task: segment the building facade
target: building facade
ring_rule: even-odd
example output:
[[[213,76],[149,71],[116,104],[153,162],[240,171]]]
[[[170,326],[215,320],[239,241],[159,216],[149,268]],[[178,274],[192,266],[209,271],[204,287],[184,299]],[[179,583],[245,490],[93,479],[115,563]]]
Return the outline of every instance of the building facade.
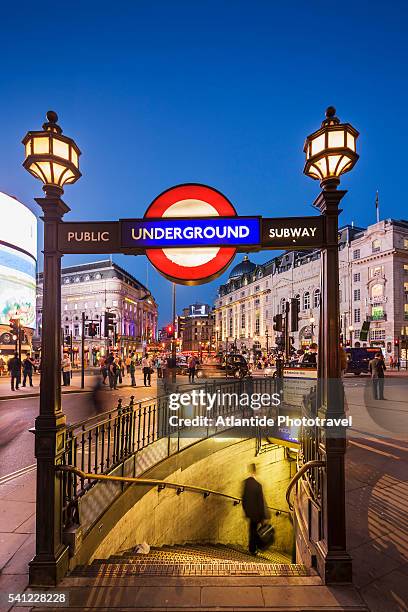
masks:
[[[179,337],[181,348],[183,352],[191,352],[205,355],[215,350],[214,319],[214,315],[211,308],[208,304],[195,303],[183,309],[183,312],[179,320],[182,319],[182,326],[180,326],[180,337]]]
[[[63,268],[61,278],[61,317],[62,331],[65,341],[65,350],[68,350],[68,337],[72,335],[72,350],[74,362],[79,360],[82,329],[82,312],[85,312],[85,350],[87,362],[94,365],[100,356],[105,354],[109,344],[113,345],[116,339],[115,349],[125,356],[131,352],[141,354],[157,341],[157,305],[149,290],[128,272],[110,260],[104,260]],[[105,310],[115,314],[116,335],[112,333],[109,340],[104,337],[104,316]],[[40,337],[42,322],[42,274],[39,273],[37,287],[37,329]],[[96,323],[96,336],[89,337],[89,322]]]
[[[3,222],[0,226],[0,356],[10,357],[18,345],[10,327],[10,319],[18,320],[21,328],[21,352],[31,352],[33,334],[35,329],[36,321],[36,280],[37,248],[37,220],[35,215],[23,204],[13,197],[0,192],[0,215]]]
[[[406,358],[405,350],[397,342],[404,334],[408,334],[408,222],[387,219],[365,228],[346,226],[339,230],[339,241],[340,323],[343,342],[353,346],[360,341],[360,334],[363,322],[367,320],[371,324],[367,341],[360,344],[382,347],[388,356]],[[224,349],[233,342],[239,350],[266,349],[267,344],[275,347],[276,339],[273,324],[273,315],[284,311],[285,300],[296,297],[299,302],[299,331],[290,333],[297,349],[318,341],[321,290],[320,285],[321,264],[319,251],[291,251],[283,254],[261,265],[254,264],[246,257],[232,269],[227,283],[219,287],[219,294],[215,304],[215,328]]]

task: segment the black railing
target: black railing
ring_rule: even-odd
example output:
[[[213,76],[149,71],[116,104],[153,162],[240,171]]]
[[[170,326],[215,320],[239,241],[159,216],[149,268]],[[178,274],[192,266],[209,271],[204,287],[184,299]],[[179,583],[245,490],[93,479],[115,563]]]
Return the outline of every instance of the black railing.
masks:
[[[218,417],[226,417],[234,415],[248,416],[254,413],[249,408],[240,406],[239,399],[243,392],[250,394],[256,391],[260,393],[273,392],[274,382],[270,379],[249,379],[209,380],[194,389],[204,392],[204,397],[219,392],[225,395],[231,393],[232,401],[228,403],[218,402],[210,411],[204,402],[197,407],[190,407],[187,417],[206,415],[213,419],[214,424],[201,427],[170,425],[169,418],[173,414],[170,408],[168,394],[143,402],[136,402],[132,396],[128,405],[124,406],[120,399],[115,409],[94,416],[67,428],[66,444],[61,463],[66,466],[72,466],[87,474],[108,474],[136,454],[159,440],[168,439],[157,458],[157,462],[177,452],[196,441],[210,437],[230,427],[215,424]],[[95,485],[96,480],[65,471],[62,476],[63,498],[63,523],[66,528],[78,522],[78,500]],[[192,391],[190,385],[178,385],[174,392]],[[188,409],[178,411],[178,416],[185,417]],[[256,434],[248,432],[248,437]]]
[[[223,431],[230,430],[228,436],[259,439],[256,445],[257,452],[262,441],[275,445],[280,434],[277,429],[250,427],[236,431],[231,425],[217,424],[218,417],[238,416],[246,418],[258,413],[249,406],[241,404],[240,399],[244,393],[251,397],[255,394],[272,394],[279,390],[286,395],[282,381],[268,377],[242,379],[221,379],[207,380],[194,390],[203,392],[203,398],[199,405],[172,411],[168,394],[139,403],[132,397],[125,407],[120,399],[115,409],[99,414],[68,427],[65,448],[60,465],[75,467],[83,474],[73,471],[62,471],[63,523],[65,528],[79,523],[78,501],[98,482],[88,475],[112,475],[138,477],[135,458],[152,444],[163,441],[148,458],[152,468],[151,458],[156,463],[196,442],[213,436]],[[302,436],[300,457],[303,463],[319,458],[317,431],[304,431]],[[171,415],[190,418],[201,416],[209,416],[213,423],[200,426],[170,425]],[[307,473],[315,499],[319,498],[321,472],[316,469]],[[229,393],[232,401],[217,401],[210,411],[206,403],[207,395],[219,393],[225,398]],[[191,385],[179,385],[173,390],[179,393],[192,391]],[[272,408],[266,411],[268,416],[278,416],[282,408]],[[313,399],[308,393],[307,400],[310,404],[306,410],[309,415],[312,411]],[[294,390],[289,383],[288,398],[292,398],[298,387],[298,381]],[[300,416],[302,410],[300,406],[294,409],[293,416]],[[286,411],[288,405],[284,403],[282,410]]]

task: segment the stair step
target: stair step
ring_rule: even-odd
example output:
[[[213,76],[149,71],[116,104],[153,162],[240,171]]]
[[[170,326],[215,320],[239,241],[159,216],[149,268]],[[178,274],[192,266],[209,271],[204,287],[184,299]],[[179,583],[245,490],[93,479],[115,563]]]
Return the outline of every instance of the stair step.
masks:
[[[159,575],[168,576],[259,576],[309,576],[309,572],[305,566],[298,564],[289,564],[237,562],[199,563],[185,563],[179,564],[171,563],[167,564],[133,560],[132,562],[112,563],[108,562],[84,567],[77,567],[70,576],[95,577],[111,576],[120,577],[134,575],[155,576]]]

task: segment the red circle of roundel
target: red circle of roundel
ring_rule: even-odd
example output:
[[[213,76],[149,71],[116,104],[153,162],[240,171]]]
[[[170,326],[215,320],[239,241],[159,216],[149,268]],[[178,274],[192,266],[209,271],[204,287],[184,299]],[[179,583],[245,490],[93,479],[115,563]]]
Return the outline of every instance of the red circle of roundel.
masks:
[[[169,259],[163,249],[147,249],[146,254],[151,263],[167,278],[176,280],[185,284],[198,284],[219,275],[228,267],[236,253],[236,247],[220,247],[218,252],[214,258],[204,264],[189,266],[182,266]],[[145,213],[145,218],[161,218],[170,207],[177,202],[189,199],[199,200],[208,204],[222,217],[229,216],[236,216],[236,212],[230,201],[220,192],[210,187],[199,184],[183,184],[171,188],[162,193],[154,200]]]

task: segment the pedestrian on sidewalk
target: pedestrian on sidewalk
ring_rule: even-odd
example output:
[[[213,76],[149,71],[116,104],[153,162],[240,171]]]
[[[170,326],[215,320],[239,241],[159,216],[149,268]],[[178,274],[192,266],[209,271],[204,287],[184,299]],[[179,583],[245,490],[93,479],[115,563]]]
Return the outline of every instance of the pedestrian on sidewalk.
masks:
[[[243,500],[243,508],[246,516],[249,520],[249,552],[254,555],[256,554],[258,548],[259,540],[257,531],[259,524],[265,522],[267,518],[265,503],[262,486],[256,478],[256,465],[252,463],[249,467],[250,476],[244,481]]]
[[[191,355],[188,361],[188,367],[189,383],[193,384],[194,382],[196,371],[197,361],[194,355]]]
[[[113,389],[117,390],[117,380],[118,376],[117,369],[117,362],[115,359],[109,363],[109,385],[111,390]]]
[[[373,396],[375,400],[384,400],[384,385],[385,381],[384,374],[386,367],[383,356],[381,351],[376,353],[374,360],[373,358],[369,363],[369,370],[371,375],[373,388]]]
[[[142,369],[144,377],[144,386],[151,386],[152,361],[151,360],[148,354],[146,353],[142,360]]]
[[[63,381],[63,386],[70,386],[71,382],[71,374],[72,368],[70,359],[68,355],[64,355],[61,366]]]
[[[99,363],[102,379],[102,384],[106,385],[106,380],[108,376],[108,367],[106,361],[107,360],[103,357],[102,356]]]
[[[136,368],[135,361],[131,359],[130,362],[129,366],[129,370],[131,378],[131,385],[132,387],[136,387],[136,383],[135,374]]]
[[[23,382],[22,387],[26,387],[27,376],[28,377],[30,385],[30,387],[33,387],[32,377],[34,368],[34,364],[31,358],[30,357],[29,353],[27,353],[22,365],[23,365]]]
[[[13,357],[8,362],[8,370],[10,374],[11,378],[11,390],[13,391],[19,389],[21,378],[21,361],[18,356],[18,353],[16,352]]]
[[[127,374],[131,374],[130,373],[131,357],[132,356],[128,355],[125,360],[126,370]]]

